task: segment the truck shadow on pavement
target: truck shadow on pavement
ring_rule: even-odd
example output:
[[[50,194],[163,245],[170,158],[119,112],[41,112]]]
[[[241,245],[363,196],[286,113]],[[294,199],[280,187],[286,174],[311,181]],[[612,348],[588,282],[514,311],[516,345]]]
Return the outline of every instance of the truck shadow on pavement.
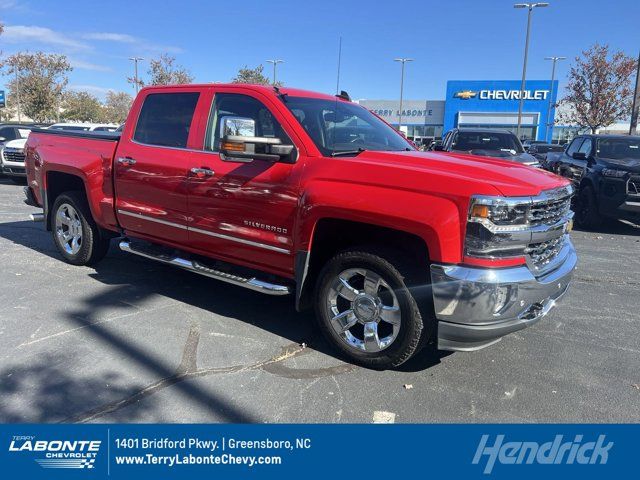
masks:
[[[0,373],[0,379],[16,375],[15,379],[0,388],[0,392],[18,396],[21,385],[39,385],[37,392],[28,394],[39,398],[35,406],[38,411],[27,419],[0,407],[0,417],[3,421],[76,422],[99,421],[103,417],[111,421],[133,421],[141,415],[150,415],[154,403],[148,398],[167,387],[176,388],[200,409],[223,422],[246,423],[261,422],[265,419],[237,407],[191,379],[206,376],[233,374],[245,371],[259,370],[285,378],[306,379],[353,373],[359,368],[338,357],[316,329],[310,314],[296,313],[290,297],[270,297],[120,252],[114,241],[108,256],[87,276],[109,286],[70,305],[62,315],[71,328],[79,328],[119,355],[135,362],[138,367],[158,379],[150,384],[105,388],[107,378],[78,380],[55,367],[56,361],[47,360],[31,367],[11,367]],[[133,310],[146,299],[159,295],[225,317],[255,326],[289,341],[275,348],[271,355],[247,364],[230,365],[214,368],[199,367],[196,362],[200,325],[192,320],[180,364],[176,367],[164,358],[161,348],[149,349],[99,320],[111,308],[129,304]],[[49,234],[38,224],[22,221],[0,223],[0,236],[62,262]],[[437,364],[449,352],[440,352],[429,346],[398,370],[416,373]],[[310,354],[313,350],[334,358],[330,365],[317,368],[295,368],[288,363],[289,358]],[[46,382],[38,382],[41,377],[47,377],[58,386],[58,394],[48,395],[52,387]]]
[[[603,225],[597,229],[591,230],[586,229],[576,226],[574,230],[590,234],[596,235],[601,234],[623,235],[630,236],[640,236],[640,227],[629,222],[620,220],[610,219],[603,223]]]
[[[61,354],[51,354],[39,355],[36,362],[6,366],[0,373],[0,423],[47,423],[64,422],[75,412],[84,410],[98,399],[111,401],[130,396],[140,389],[142,385],[128,382],[119,374],[115,372],[101,373],[100,378],[84,377],[76,373],[71,373],[66,366],[70,363],[75,363],[74,359]],[[135,404],[125,411],[114,411],[109,420],[115,422],[133,421],[142,415],[151,416],[155,407],[154,400],[148,402]]]

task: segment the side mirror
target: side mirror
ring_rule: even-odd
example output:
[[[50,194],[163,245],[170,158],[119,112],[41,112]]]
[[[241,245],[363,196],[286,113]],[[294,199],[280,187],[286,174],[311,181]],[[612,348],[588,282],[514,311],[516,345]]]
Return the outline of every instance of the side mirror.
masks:
[[[6,141],[6,138],[4,137],[0,137],[0,143],[2,143]]]
[[[572,154],[572,158],[578,160],[587,160],[587,155],[583,152],[575,152]]]
[[[254,160],[259,160],[288,163],[294,163],[297,159],[297,152],[294,145],[283,145],[280,138],[230,135],[227,135],[222,139],[220,151],[222,155],[221,159],[225,161],[236,162],[250,162]]]

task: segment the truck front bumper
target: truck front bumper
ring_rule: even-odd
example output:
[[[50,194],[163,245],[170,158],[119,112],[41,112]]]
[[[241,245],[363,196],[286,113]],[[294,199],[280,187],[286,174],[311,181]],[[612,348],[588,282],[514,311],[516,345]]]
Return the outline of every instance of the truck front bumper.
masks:
[[[464,351],[478,350],[497,342],[504,336],[535,323],[548,313],[567,290],[577,262],[577,256],[571,241],[567,238],[562,249],[542,275],[535,276],[527,266],[497,269],[467,267],[454,265],[431,265],[431,273],[435,312],[438,322],[438,348],[443,350]]]

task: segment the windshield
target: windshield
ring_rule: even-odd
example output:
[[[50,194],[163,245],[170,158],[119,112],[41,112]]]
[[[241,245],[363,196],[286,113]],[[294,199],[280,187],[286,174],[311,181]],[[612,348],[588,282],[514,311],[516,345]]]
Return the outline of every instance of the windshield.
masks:
[[[640,159],[640,137],[631,137],[627,138],[605,138],[598,141],[597,157],[608,159],[623,160]]]
[[[357,154],[360,151],[368,150],[381,151],[391,151],[414,150],[410,143],[388,125],[366,109],[356,104],[339,101],[303,97],[285,96],[283,100],[287,106],[314,142],[323,155],[328,156],[342,152]]]
[[[514,155],[523,153],[523,149],[516,136],[510,133],[490,132],[471,132],[459,131],[455,142],[452,147],[453,150],[463,151],[484,150],[501,151],[510,153]]]

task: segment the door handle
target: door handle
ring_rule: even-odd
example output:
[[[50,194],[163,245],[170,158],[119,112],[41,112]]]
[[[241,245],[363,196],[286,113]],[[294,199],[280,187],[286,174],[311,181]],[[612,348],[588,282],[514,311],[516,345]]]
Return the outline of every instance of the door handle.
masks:
[[[124,166],[130,166],[135,164],[136,162],[136,160],[132,158],[128,157],[119,157],[117,160],[118,163]]]
[[[215,172],[209,168],[203,167],[199,168],[195,167],[191,168],[190,172],[195,176],[199,178],[209,177],[215,175]]]

